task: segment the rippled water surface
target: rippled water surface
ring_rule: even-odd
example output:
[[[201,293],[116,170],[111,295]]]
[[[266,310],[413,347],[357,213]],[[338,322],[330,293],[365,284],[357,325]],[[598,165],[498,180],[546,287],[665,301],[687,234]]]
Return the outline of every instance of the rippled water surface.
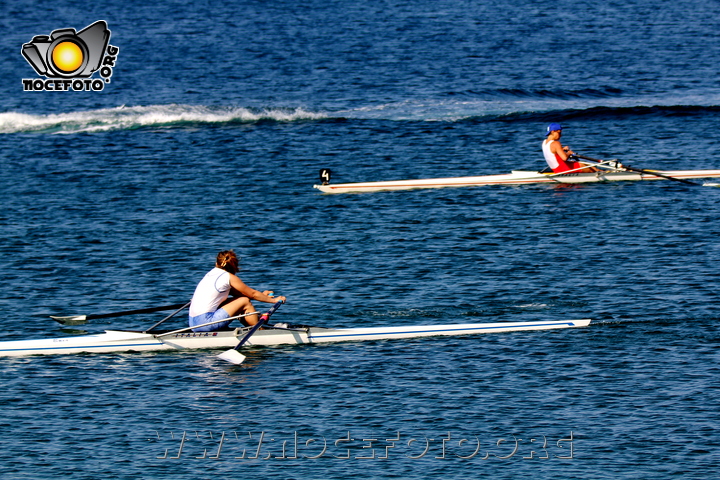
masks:
[[[332,168],[334,183],[490,174],[543,167],[540,142],[548,121],[564,123],[564,141],[578,152],[641,167],[674,170],[719,168],[718,2],[678,2],[660,7],[649,1],[588,5],[562,1],[547,9],[532,2],[168,2],[157,5],[131,4],[48,5],[41,11],[23,1],[0,5],[5,31],[0,86],[0,267],[3,340],[68,336],[114,328],[147,328],[163,314],[101,319],[63,330],[47,316],[110,312],[186,301],[220,249],[233,248],[240,254],[244,282],[289,297],[275,320],[335,327],[468,323],[592,318],[584,329],[252,349],[242,367],[217,360],[215,351],[0,358],[0,463],[3,479],[194,478],[257,476],[268,478],[710,478],[720,462],[718,285],[720,190],[669,181],[568,186],[486,187],[325,196],[313,189],[320,168]],[[111,81],[102,92],[23,92],[21,79],[36,75],[19,52],[23,43],[59,28],[80,28],[104,18],[120,51]]]

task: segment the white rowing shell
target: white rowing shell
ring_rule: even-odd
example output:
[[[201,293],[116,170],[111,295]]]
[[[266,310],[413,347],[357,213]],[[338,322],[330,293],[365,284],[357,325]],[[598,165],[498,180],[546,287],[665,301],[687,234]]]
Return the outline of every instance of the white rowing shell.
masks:
[[[59,338],[0,342],[0,356],[10,356],[56,354],[69,354],[91,352],[103,353],[133,351],[154,351],[186,349],[232,348],[236,346],[239,339],[247,332],[247,328],[213,332],[187,332],[164,335],[129,331],[109,330],[101,334]],[[591,319],[580,320],[493,323],[355,328],[337,329],[314,327],[296,330],[270,329],[257,331],[247,342],[247,346],[293,345],[350,341],[382,340],[438,336],[447,336],[534,330],[542,330],[581,327],[589,326]]]
[[[650,174],[631,172],[609,172],[556,174],[527,171],[514,171],[509,174],[479,176],[407,180],[319,185],[313,187],[325,193],[352,193],[435,188],[499,185],[555,184],[573,184],[618,181],[665,180],[665,178]],[[658,171],[661,174],[680,179],[714,178],[720,176],[720,170]]]

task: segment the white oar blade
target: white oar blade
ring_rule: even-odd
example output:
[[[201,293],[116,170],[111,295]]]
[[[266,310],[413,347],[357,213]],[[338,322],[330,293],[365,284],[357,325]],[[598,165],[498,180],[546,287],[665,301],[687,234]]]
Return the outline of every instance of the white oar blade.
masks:
[[[73,316],[50,316],[51,318],[60,323],[66,325],[78,325],[87,323],[86,315],[77,315]]]
[[[238,365],[242,363],[247,358],[235,349],[230,349],[217,356],[220,358],[228,362]]]

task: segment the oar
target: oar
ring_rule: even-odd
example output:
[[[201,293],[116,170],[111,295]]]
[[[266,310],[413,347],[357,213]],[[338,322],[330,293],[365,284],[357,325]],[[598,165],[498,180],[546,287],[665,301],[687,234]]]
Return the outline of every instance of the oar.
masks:
[[[652,175],[670,180],[681,182],[686,184],[698,186],[702,186],[702,184],[679,178],[666,175],[653,170],[640,169],[631,167],[623,164],[620,168],[625,170],[632,171],[639,173],[647,174]],[[603,162],[603,160],[593,158],[579,155],[574,155],[578,158],[592,161],[597,162]]]
[[[239,350],[248,340],[263,324],[267,322],[271,315],[284,303],[280,301],[273,305],[273,306],[269,311],[262,315],[258,321],[246,335],[242,339],[235,348],[224,352],[217,356],[220,358],[231,363],[238,365],[244,361],[246,357],[239,352]]]
[[[69,325],[76,325],[85,323],[89,320],[96,319],[118,317],[128,315],[150,313],[168,310],[185,308],[188,304],[173,304],[175,305],[160,306],[141,309],[117,312],[112,313],[100,314],[77,315],[71,316],[49,316],[53,319],[62,324]]]

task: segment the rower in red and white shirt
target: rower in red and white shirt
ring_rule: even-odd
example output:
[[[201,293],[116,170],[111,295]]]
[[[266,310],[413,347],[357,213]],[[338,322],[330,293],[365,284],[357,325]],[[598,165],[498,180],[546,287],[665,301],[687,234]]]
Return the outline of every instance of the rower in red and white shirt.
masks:
[[[570,160],[570,156],[575,154],[568,146],[563,147],[560,141],[562,133],[562,126],[557,123],[552,123],[547,126],[546,138],[542,144],[543,153],[549,167],[556,173],[562,173],[572,170],[572,173],[589,173],[599,171],[593,167],[587,167],[583,168],[583,164],[576,161]]]

